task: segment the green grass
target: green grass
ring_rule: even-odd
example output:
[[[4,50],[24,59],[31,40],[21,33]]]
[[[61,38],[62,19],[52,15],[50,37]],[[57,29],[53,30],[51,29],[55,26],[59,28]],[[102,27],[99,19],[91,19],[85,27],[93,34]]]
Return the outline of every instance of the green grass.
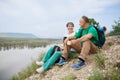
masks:
[[[114,45],[114,42],[111,41],[111,42],[106,43],[110,46]]]
[[[105,79],[103,80],[120,80],[120,71],[114,68],[113,68],[106,73],[105,74]]]
[[[74,74],[70,73],[67,74],[67,75],[60,79],[63,80],[75,80],[75,78],[76,78]]]
[[[70,55],[70,60],[78,58],[79,53],[74,53]]]
[[[116,62],[113,67],[118,69],[119,73],[120,71],[120,62]]]
[[[35,61],[33,61],[32,64],[25,69],[20,72],[12,77],[11,80],[23,80],[30,76],[31,75],[36,73],[36,69],[40,66],[36,65]],[[42,59],[44,55],[44,53],[43,53],[39,56],[38,60],[42,60]]]
[[[32,64],[28,67],[17,74],[18,75],[13,76],[11,80],[22,80],[26,78],[35,73],[37,73],[35,71],[38,67],[35,63],[35,62],[36,61],[32,62]]]
[[[92,74],[88,79],[89,80],[104,80],[104,77],[103,72],[102,72],[98,69],[93,69],[93,73]]]
[[[105,68],[105,57],[103,55],[99,54],[95,54],[94,57],[95,62],[97,63],[98,67],[103,68]]]
[[[103,71],[99,69],[94,69],[92,74],[93,75],[89,76],[88,80],[120,80],[120,71],[114,68],[111,69],[105,72],[101,72]]]
[[[108,80],[120,80],[120,62],[115,62],[113,65],[113,67],[107,71],[107,73],[105,75],[105,79]]]
[[[93,69],[93,72],[91,76],[89,76],[88,80],[120,80],[120,62],[113,62],[113,64],[110,64],[113,66],[107,69],[105,69],[105,57],[104,57],[100,54],[96,54],[94,57],[94,59],[99,67],[97,69]],[[104,73],[103,71],[104,69]]]

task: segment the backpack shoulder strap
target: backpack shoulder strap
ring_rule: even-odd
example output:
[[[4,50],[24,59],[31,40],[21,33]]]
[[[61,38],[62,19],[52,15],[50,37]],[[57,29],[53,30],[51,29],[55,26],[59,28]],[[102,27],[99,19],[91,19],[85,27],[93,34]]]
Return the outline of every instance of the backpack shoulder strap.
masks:
[[[97,27],[93,26],[96,30],[98,35],[98,39],[100,40],[100,34]]]

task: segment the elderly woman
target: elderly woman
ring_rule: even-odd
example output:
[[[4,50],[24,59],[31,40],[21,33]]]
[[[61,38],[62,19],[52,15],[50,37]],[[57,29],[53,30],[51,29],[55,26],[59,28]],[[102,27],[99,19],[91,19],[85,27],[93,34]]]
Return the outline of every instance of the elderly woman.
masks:
[[[49,69],[53,64],[57,63],[57,60],[58,62],[62,54],[62,51],[64,48],[65,43],[64,42],[67,37],[75,34],[74,29],[74,24],[72,22],[68,22],[66,25],[68,32],[63,38],[63,47],[56,46],[56,45],[51,47],[45,55],[42,60],[43,61],[38,62],[40,61],[36,61],[36,64],[40,66],[42,66],[36,70],[38,73],[42,73],[44,71]],[[73,53],[74,50],[72,48],[70,52]]]

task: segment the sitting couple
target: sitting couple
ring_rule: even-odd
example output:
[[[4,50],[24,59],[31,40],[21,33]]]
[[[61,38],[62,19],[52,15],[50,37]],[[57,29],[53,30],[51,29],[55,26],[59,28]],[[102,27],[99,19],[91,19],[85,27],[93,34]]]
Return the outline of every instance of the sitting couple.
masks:
[[[75,33],[73,29],[74,28],[74,24],[71,22],[67,23],[66,28],[67,26],[68,32],[66,36],[64,36],[63,41],[63,47],[55,46],[51,47],[40,62],[38,61],[36,61],[36,64],[42,66],[36,70],[38,73],[42,73],[44,71],[49,69],[52,65],[56,63],[58,66],[63,65],[67,62],[68,62],[68,59],[71,55],[72,54],[74,55],[75,52],[79,53],[78,60],[78,62],[77,63],[72,65],[72,68],[77,69],[78,69],[84,66],[85,65],[85,61],[88,54],[90,53],[94,53],[96,52],[98,47],[97,47],[98,45],[96,44],[98,40],[99,40],[97,31],[93,26],[89,25],[89,21],[88,17],[84,16],[82,16],[79,22],[80,27],[78,31],[78,32]]]

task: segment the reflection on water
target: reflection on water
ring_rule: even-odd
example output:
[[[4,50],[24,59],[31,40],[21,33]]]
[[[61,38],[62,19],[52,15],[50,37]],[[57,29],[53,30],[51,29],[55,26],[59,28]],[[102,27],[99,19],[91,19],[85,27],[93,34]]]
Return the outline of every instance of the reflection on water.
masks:
[[[23,45],[19,46],[21,45],[16,45],[8,46],[0,47],[0,52],[2,50],[6,51],[4,50],[16,49],[22,49],[27,48],[32,49],[38,47],[46,47],[48,45],[44,44],[46,45],[33,46],[32,46],[25,45],[27,46]]]
[[[15,48],[17,49],[11,48],[13,49],[5,50],[6,51],[2,50],[0,52],[0,80],[7,80],[12,76],[15,74],[16,74],[23,69],[29,65],[31,65],[29,64],[33,61],[31,60],[36,60],[40,54],[40,53],[45,52],[49,49],[50,46],[51,46],[53,45],[49,45],[49,46],[48,46],[44,48],[45,47],[40,47],[31,49],[27,48],[21,49]]]

